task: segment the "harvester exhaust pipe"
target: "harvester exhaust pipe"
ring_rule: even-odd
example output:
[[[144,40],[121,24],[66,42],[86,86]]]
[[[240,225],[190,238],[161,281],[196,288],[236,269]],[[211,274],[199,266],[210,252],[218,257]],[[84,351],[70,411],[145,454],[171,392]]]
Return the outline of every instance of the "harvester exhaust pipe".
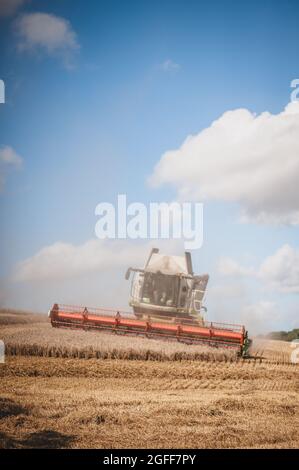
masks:
[[[194,272],[193,274],[193,269],[191,256],[190,252],[185,252],[185,256],[186,264],[188,272],[189,275],[193,276]]]
[[[126,272],[125,277],[126,280],[129,280],[131,272],[144,272],[144,270],[136,268],[129,267]],[[153,254],[155,254],[159,253],[159,249],[157,248],[152,248],[152,249],[145,265],[145,269],[147,267],[150,261]]]
[[[145,266],[146,267],[148,266],[150,261],[153,254],[157,254],[159,253],[159,249],[157,248],[152,248],[152,249],[150,253],[146,263]]]

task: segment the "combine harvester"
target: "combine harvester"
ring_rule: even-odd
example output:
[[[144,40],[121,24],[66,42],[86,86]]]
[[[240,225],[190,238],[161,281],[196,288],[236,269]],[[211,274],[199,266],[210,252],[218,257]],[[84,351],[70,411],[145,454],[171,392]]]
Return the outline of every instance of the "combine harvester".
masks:
[[[209,322],[205,321],[201,313],[207,309],[203,306],[203,300],[209,277],[208,275],[194,276],[190,253],[185,252],[185,256],[167,256],[159,253],[159,249],[153,248],[144,269],[134,268],[129,268],[125,276],[127,281],[133,273],[131,288],[130,305],[133,309],[133,313],[120,311],[115,309],[79,307],[55,304],[49,312],[52,326],[66,328],[109,331],[117,334],[130,335],[139,335],[151,338],[180,341],[189,344],[204,344],[215,347],[230,348],[235,350],[243,357],[247,356],[250,343],[247,332],[244,326]]]

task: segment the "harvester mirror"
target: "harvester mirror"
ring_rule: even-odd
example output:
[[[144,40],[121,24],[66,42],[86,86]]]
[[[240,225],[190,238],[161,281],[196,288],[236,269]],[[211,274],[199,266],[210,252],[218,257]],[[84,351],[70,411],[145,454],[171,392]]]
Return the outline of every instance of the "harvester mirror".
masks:
[[[131,269],[133,268],[128,268],[125,275],[125,279],[128,280],[130,277]]]

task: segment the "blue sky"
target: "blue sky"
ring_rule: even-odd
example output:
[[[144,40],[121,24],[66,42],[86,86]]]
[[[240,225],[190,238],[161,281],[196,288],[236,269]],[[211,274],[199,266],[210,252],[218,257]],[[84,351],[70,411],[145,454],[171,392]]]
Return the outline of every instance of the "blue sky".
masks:
[[[1,254],[2,302],[7,305],[44,310],[54,301],[75,297],[76,302],[85,301],[78,291],[80,279],[59,281],[59,288],[47,281],[14,281],[12,277],[18,263],[31,258],[43,248],[59,242],[79,246],[94,238],[95,208],[100,201],[115,202],[118,193],[126,193],[129,201],[172,201],[179,191],[175,184],[162,184],[155,189],[146,182],[165,152],[179,148],[188,135],[196,135],[227,111],[244,108],[258,115],[266,110],[273,115],[281,113],[290,100],[290,82],[298,76],[299,6],[297,1],[257,1],[247,2],[225,1],[171,1],[134,2],[66,0],[33,1],[18,1],[14,11],[4,12],[0,18],[0,77],[6,84],[6,103],[0,105],[0,144],[11,147],[22,160],[21,168],[5,167],[5,181],[0,196],[0,208],[2,221]],[[231,313],[229,297],[225,314],[238,319],[238,312],[268,302],[266,309],[288,311],[272,326],[284,328],[293,327],[298,320],[298,290],[294,288],[278,293],[276,289],[260,288],[260,279],[243,276],[241,280],[229,275],[222,276],[217,267],[220,257],[228,257],[243,265],[253,265],[257,269],[264,260],[286,244],[298,251],[298,225],[249,222],[239,224],[240,200],[210,199],[205,200],[205,239],[203,247],[193,254],[195,267],[198,272],[207,271],[211,274],[211,296],[206,297],[212,316],[222,318],[217,309],[222,305],[222,290],[227,282],[238,287],[241,282],[245,290]],[[24,30],[22,19],[36,13],[44,13],[67,22],[67,32],[75,34],[75,43],[65,37],[52,49]],[[100,292],[96,281],[107,274],[100,269],[81,280],[81,285],[90,285],[90,298],[95,305],[114,301]],[[119,302],[125,305],[128,287],[117,274],[117,285],[123,294]],[[255,308],[256,315],[263,315],[263,309]]]

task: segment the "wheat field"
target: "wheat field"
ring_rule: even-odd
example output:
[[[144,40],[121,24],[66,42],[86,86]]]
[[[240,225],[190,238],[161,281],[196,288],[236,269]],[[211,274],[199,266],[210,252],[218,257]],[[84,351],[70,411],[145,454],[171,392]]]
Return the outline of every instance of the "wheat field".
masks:
[[[189,349],[189,359],[183,356],[186,345],[166,343],[138,338],[127,338],[106,334],[52,329],[44,318],[34,318],[34,322],[0,321],[1,337],[11,348],[4,364],[0,364],[0,447],[5,448],[137,448],[299,448],[299,366],[290,363],[290,344],[276,341],[255,340],[251,360],[241,360],[226,351],[215,351],[210,348]],[[70,352],[75,345],[78,351],[98,351],[100,355],[82,355],[82,360]],[[54,340],[57,357],[49,357],[49,351]],[[145,351],[155,352],[156,356],[149,353],[144,357]],[[118,351],[129,353],[127,359],[123,354]],[[102,354],[110,350],[116,354]]]
[[[215,360],[219,361],[232,360],[236,357],[235,351],[224,349],[215,349],[200,345],[188,345],[175,341],[171,342],[132,336],[128,337],[123,335],[105,332],[64,329],[60,328],[53,328],[47,318],[41,315],[33,317],[15,314],[0,314],[1,337],[5,342],[7,355],[23,355],[56,357],[101,358],[105,359],[109,358],[151,360],[179,360],[188,359]],[[17,322],[19,317],[23,322]]]
[[[188,345],[176,341],[172,342],[133,336],[129,337],[119,334],[95,331],[90,331],[53,328],[45,315],[31,315],[27,313],[0,312],[1,339],[5,342],[7,355],[22,355],[52,357],[115,359],[164,360],[196,360],[219,361],[224,362],[241,360],[233,349],[213,348],[203,345]],[[284,364],[290,363],[291,353],[290,343],[282,341],[277,341],[254,338],[250,352],[252,361],[269,362]]]

